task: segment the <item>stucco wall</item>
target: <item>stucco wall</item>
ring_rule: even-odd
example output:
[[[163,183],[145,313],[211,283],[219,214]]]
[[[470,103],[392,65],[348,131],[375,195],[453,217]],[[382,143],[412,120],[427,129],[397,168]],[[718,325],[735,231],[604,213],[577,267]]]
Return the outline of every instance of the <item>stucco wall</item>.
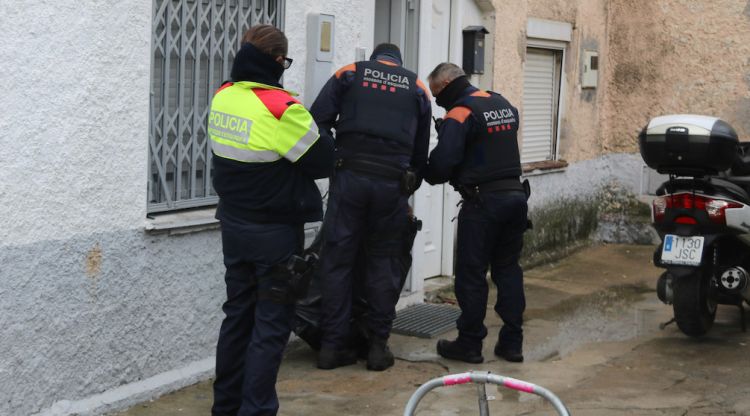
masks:
[[[750,2],[743,0],[719,0],[705,1],[683,0],[658,0],[646,2],[634,0],[614,0],[610,2],[608,40],[611,49],[605,63],[610,70],[606,80],[608,93],[604,112],[610,116],[605,124],[604,151],[637,151],[637,134],[650,118],[658,115],[674,113],[692,113],[713,115],[724,119],[734,126],[745,140],[750,139],[750,13]]]
[[[80,1],[1,2],[0,10],[0,53],[4,84],[0,96],[2,143],[0,162],[0,314],[0,415],[27,415],[66,401],[75,401],[213,356],[224,294],[220,239],[217,230],[182,236],[153,236],[145,233],[150,45],[152,0],[82,2]]]
[[[0,415],[28,415],[65,401],[75,402],[116,387],[144,379],[214,355],[224,296],[220,240],[214,231],[181,236],[149,236],[138,230],[121,232],[104,232],[78,237],[0,248],[0,262],[3,266],[0,300]]]
[[[367,58],[373,49],[373,28],[374,0],[329,0],[322,2],[318,0],[287,0],[285,19],[285,32],[289,41],[289,56],[296,60],[289,70],[285,72],[284,79],[285,87],[301,94],[301,98],[305,98],[304,93],[306,49],[307,39],[307,14],[312,13],[335,15],[335,51],[331,74],[346,64],[352,63],[355,59],[355,48],[360,47],[367,48]]]
[[[11,40],[0,45],[6,91],[0,94],[4,151],[0,153],[0,221],[3,237],[0,241],[0,375],[0,414],[26,415],[41,411],[43,415],[98,414],[152,394],[208,374],[222,313],[224,292],[220,234],[217,230],[174,236],[145,233],[150,47],[152,0],[134,0],[85,3],[68,0],[38,2],[32,7],[22,2],[4,2],[0,8],[0,37]],[[372,51],[372,0],[319,2],[310,0],[287,3],[285,25],[294,64],[284,77],[287,88],[304,93],[306,16],[309,11],[336,15],[336,52],[332,71],[354,60],[356,46]],[[161,377],[171,370],[187,368],[167,377]],[[146,380],[146,387],[129,387]]]
[[[750,138],[750,6],[750,2],[743,0],[700,1],[686,0],[661,0],[645,2],[636,0],[519,0],[508,2],[496,1],[495,87],[520,108],[522,118],[523,68],[527,43],[526,24],[528,17],[570,23],[573,29],[571,42],[567,45],[564,71],[565,83],[561,105],[559,156],[571,162],[589,159],[612,152],[637,152],[637,133],[654,116],[671,113],[693,113],[714,115],[725,119],[737,129],[741,137]],[[597,89],[581,89],[581,72],[584,49],[599,51],[599,79]]]
[[[574,8],[575,14],[570,22],[573,26],[572,39],[568,50],[563,71],[566,83],[563,100],[560,104],[563,116],[560,122],[560,137],[558,147],[560,158],[570,161],[585,160],[602,154],[601,136],[601,124],[606,115],[600,113],[601,103],[606,95],[606,90],[599,85],[594,89],[582,87],[582,70],[584,63],[584,50],[597,50],[600,56],[607,56],[606,27],[606,0],[579,0]],[[606,73],[606,68],[600,68],[600,77]]]
[[[607,2],[603,0],[520,0],[511,2],[495,1],[496,12],[495,63],[495,89],[510,99],[519,109],[523,119],[523,80],[527,41],[526,25],[529,17],[572,24],[572,38],[565,49],[564,84],[560,106],[561,115],[559,149],[560,158],[573,162],[592,158],[602,154],[600,140],[600,121],[603,116],[599,110],[604,92],[602,88],[592,89],[581,89],[581,69],[584,49],[598,50],[601,55],[606,53],[606,34]]]
[[[83,3],[71,0],[53,1],[47,0],[30,4],[26,2],[3,2],[0,11],[0,60],[3,64],[3,89],[0,99],[3,150],[0,155],[0,224],[3,236],[0,246],[14,245],[116,229],[128,229],[142,225],[145,217],[145,190],[147,151],[151,0],[104,1]]]

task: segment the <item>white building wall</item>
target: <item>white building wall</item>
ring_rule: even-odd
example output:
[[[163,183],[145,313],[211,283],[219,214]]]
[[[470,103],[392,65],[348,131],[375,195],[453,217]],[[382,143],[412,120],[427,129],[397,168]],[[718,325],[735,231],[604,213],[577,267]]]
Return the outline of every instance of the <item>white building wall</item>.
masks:
[[[71,0],[47,0],[33,3],[6,1],[0,7],[0,61],[2,65],[3,90],[0,94],[2,145],[0,156],[0,228],[3,236],[0,247],[116,229],[130,229],[142,225],[145,218],[145,191],[148,133],[148,109],[151,0],[82,2]]]
[[[330,0],[326,1],[314,0],[287,0],[284,29],[289,41],[289,56],[295,60],[294,64],[284,75],[284,87],[299,93],[305,102],[304,89],[307,49],[307,15],[311,13],[318,13],[331,15],[335,16],[335,50],[331,76],[340,67],[355,62],[355,50],[359,47],[366,47],[366,59],[373,50],[375,0]]]
[[[152,0],[106,0],[91,2],[42,0],[31,5],[27,2],[0,2],[0,57],[3,85],[0,101],[3,150],[0,157],[0,334],[0,415],[94,415],[112,411],[211,375],[225,289],[219,230],[176,235],[146,233],[146,208]],[[295,63],[285,76],[286,87],[304,93],[306,16],[309,11],[336,15],[336,51],[332,71],[354,60],[357,46],[372,50],[374,0],[304,1],[286,2],[286,30]]]
[[[126,388],[110,402],[85,400],[95,395],[179,368],[186,369],[159,384],[175,386],[209,375],[220,319],[224,290],[220,240],[218,230],[179,236],[146,234],[146,208],[152,0],[106,0],[91,2],[68,0],[43,0],[35,3],[0,1],[0,60],[2,67],[0,183],[0,415],[55,414],[93,414],[125,404],[134,391]]]

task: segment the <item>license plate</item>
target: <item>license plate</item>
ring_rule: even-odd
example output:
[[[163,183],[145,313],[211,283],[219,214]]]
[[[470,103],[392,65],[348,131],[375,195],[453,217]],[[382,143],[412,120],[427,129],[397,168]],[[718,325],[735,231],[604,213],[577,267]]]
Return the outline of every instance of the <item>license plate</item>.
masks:
[[[667,234],[665,237],[661,257],[662,262],[669,264],[696,266],[700,266],[704,244],[704,237],[700,236],[685,237]]]

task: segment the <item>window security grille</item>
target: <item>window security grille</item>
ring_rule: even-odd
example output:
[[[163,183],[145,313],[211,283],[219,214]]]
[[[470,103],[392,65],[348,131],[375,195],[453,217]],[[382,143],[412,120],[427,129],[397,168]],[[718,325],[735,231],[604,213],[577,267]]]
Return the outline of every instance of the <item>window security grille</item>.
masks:
[[[268,23],[282,28],[284,0],[155,0],[152,27],[152,56],[149,135],[148,212],[153,213],[215,204],[219,200],[212,186],[212,168],[210,146],[206,131],[207,114],[213,93],[229,76],[234,56],[240,45],[241,35],[254,24]]]

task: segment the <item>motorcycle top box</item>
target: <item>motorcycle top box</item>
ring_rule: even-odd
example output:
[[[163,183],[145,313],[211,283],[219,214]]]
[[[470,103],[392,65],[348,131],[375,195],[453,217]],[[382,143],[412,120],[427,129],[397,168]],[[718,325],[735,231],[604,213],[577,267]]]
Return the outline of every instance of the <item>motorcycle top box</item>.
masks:
[[[647,165],[660,173],[681,176],[702,176],[716,174],[728,169],[737,156],[738,138],[737,134],[729,124],[715,117],[696,115],[668,115],[653,118],[639,135],[640,152]]]

